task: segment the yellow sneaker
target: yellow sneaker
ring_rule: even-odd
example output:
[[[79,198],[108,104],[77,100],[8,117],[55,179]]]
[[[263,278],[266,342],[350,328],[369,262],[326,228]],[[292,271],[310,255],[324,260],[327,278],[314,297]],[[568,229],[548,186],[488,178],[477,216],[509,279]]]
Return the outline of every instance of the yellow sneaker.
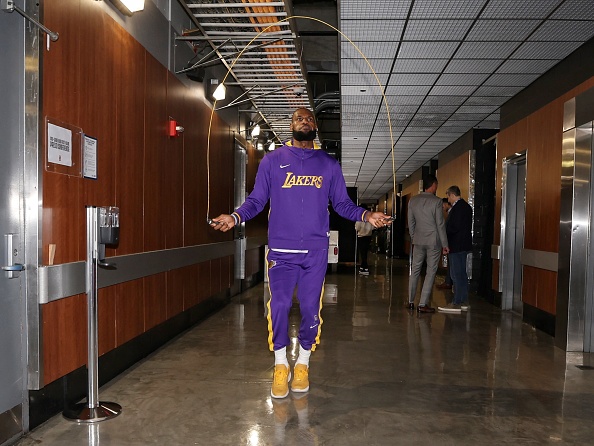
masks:
[[[294,378],[291,385],[291,390],[294,392],[307,392],[309,389],[308,370],[308,366],[303,364],[296,364],[294,371]]]
[[[276,364],[274,370],[273,381],[271,391],[271,396],[274,398],[283,398],[287,396],[289,392],[288,382],[291,378],[291,374],[289,368],[282,364]]]

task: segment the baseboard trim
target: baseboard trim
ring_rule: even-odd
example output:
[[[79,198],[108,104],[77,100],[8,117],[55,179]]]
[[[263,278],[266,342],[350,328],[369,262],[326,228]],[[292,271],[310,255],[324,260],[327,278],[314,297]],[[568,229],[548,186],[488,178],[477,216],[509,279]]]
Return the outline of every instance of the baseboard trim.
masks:
[[[523,303],[523,321],[548,334],[553,337],[555,337],[555,329],[556,319],[555,315],[549,313],[525,303]]]

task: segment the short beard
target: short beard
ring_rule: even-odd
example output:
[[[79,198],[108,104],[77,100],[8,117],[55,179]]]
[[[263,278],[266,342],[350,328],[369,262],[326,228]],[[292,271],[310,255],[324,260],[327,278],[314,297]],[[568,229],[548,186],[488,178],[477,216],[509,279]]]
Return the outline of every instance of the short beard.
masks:
[[[307,132],[297,131],[293,130],[292,133],[294,139],[301,142],[304,141],[312,141],[316,138],[317,134],[317,133],[316,129],[315,129],[305,133]]]

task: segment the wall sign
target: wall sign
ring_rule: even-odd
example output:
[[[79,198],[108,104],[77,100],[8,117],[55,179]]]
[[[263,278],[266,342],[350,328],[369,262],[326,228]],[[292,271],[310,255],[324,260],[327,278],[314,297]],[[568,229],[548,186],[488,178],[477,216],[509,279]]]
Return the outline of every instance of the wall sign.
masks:
[[[46,116],[46,148],[45,169],[49,172],[64,174],[78,177],[82,177],[82,161],[83,139],[84,135],[81,128],[60,121]]]
[[[91,179],[97,179],[97,139],[86,135],[84,135],[83,142],[83,177]]]
[[[68,129],[60,127],[54,124],[48,123],[47,133],[48,131],[48,162],[68,166],[72,166],[72,131]]]

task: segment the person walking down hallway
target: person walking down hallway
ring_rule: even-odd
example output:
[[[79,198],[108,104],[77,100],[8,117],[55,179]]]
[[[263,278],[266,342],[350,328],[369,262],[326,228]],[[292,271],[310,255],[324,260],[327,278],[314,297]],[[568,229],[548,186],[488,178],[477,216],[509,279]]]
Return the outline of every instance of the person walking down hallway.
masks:
[[[375,227],[368,222],[358,221],[354,223],[357,235],[357,248],[359,255],[361,264],[360,262],[359,275],[369,275],[368,258],[368,253],[371,242],[373,228]]]
[[[427,175],[423,180],[423,187],[424,191],[410,199],[408,207],[408,222],[413,252],[411,271],[409,281],[409,301],[406,308],[413,310],[417,287],[422,266],[425,261],[427,265],[426,273],[417,310],[421,313],[432,313],[436,310],[430,306],[429,302],[441,254],[448,254],[449,250],[442,208],[442,200],[435,196],[438,185],[437,178],[433,175]]]
[[[458,313],[469,310],[468,297],[468,278],[466,268],[467,255],[472,249],[472,208],[460,195],[460,191],[459,187],[454,185],[447,189],[446,194],[449,201],[452,206],[447,220],[446,229],[450,249],[449,258],[449,266],[454,288],[454,298],[451,303],[443,307],[438,307],[438,311]]]
[[[305,392],[309,390],[309,356],[320,341],[322,320],[321,315],[321,302],[328,259],[329,235],[329,201],[338,215],[353,221],[368,222],[376,227],[384,227],[391,223],[387,215],[380,212],[371,212],[354,204],[348,195],[344,178],[338,161],[314,145],[317,127],[313,113],[301,107],[293,113],[290,128],[293,138],[275,151],[267,153],[259,165],[254,188],[243,204],[232,214],[222,214],[212,220],[211,227],[226,232],[235,226],[256,216],[270,200],[267,258],[270,294],[267,313],[269,334],[268,339],[270,349],[276,355],[271,395],[274,399],[287,397],[292,375],[287,358],[289,318],[293,294],[296,286],[301,315],[301,322],[298,335],[299,353],[293,372],[291,387],[292,392]]]

